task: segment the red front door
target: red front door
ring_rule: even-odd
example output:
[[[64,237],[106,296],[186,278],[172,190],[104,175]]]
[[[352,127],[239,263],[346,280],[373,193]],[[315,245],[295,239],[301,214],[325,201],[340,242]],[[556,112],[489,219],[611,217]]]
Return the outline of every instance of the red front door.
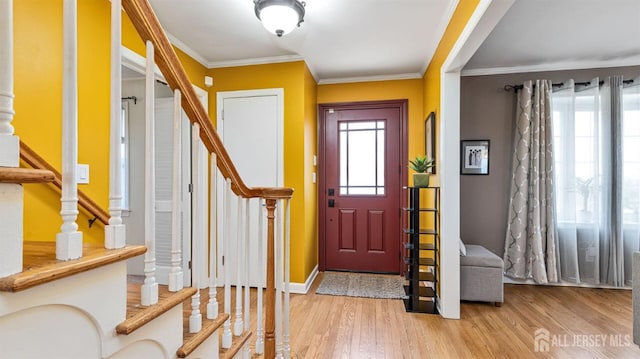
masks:
[[[345,105],[320,105],[321,132],[320,201],[321,269],[390,273],[398,273],[400,269],[400,250],[401,236],[400,223],[402,159],[401,138],[403,121],[406,109],[406,102],[388,102]]]

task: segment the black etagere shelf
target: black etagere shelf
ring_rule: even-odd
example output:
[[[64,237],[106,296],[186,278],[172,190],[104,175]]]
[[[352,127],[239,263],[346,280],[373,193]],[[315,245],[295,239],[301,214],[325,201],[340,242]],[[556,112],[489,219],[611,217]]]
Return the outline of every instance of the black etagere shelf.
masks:
[[[406,237],[404,243],[405,255],[404,259],[406,284],[404,288],[408,298],[404,300],[406,311],[437,314],[438,253],[439,233],[439,221],[440,187],[406,187],[409,200],[409,207],[403,209],[408,212],[408,223],[404,230]],[[426,228],[427,222],[430,224],[430,228]],[[427,204],[426,208],[420,205]]]

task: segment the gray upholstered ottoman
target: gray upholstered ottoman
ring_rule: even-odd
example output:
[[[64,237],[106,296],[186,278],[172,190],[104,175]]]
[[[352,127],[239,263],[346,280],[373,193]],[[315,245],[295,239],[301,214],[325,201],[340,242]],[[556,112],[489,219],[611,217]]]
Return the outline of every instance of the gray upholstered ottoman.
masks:
[[[503,302],[503,260],[499,257],[482,246],[466,244],[466,256],[460,256],[460,300],[493,302],[497,306],[501,306]]]

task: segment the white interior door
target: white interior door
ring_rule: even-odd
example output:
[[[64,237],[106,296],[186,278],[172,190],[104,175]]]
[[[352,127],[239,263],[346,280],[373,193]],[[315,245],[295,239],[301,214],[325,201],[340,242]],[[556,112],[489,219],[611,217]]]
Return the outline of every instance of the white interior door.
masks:
[[[172,198],[173,144],[173,98],[156,98],[155,103],[155,144],[156,154],[155,159],[156,175],[156,275],[158,283],[167,285],[171,267],[172,229]],[[182,146],[181,157],[182,177],[181,234],[182,261],[181,265],[184,276],[184,283],[190,283],[191,279],[189,264],[191,257],[191,197],[188,186],[191,182],[191,128],[188,118],[183,112],[181,126]]]
[[[217,102],[218,114],[217,129],[229,154],[241,177],[249,187],[275,187],[283,185],[283,108],[284,94],[283,89],[222,92],[218,93]],[[258,219],[259,201],[253,198],[250,202],[250,255],[249,262],[251,286],[257,286],[259,279],[264,286],[265,277],[264,269],[258,267]],[[234,198],[231,202],[231,212],[225,220],[223,200],[218,201],[218,249],[224,248],[223,234],[225,225],[229,225],[232,239],[228,250],[230,258],[235,258],[237,223],[237,202]],[[235,261],[231,260],[226,274],[221,269],[218,283],[222,283],[223,275],[231,275],[231,283],[236,281]],[[224,180],[219,176],[218,198],[222,199],[224,191]],[[263,242],[262,263],[266,262],[266,244]],[[217,262],[222,264],[222,258]]]

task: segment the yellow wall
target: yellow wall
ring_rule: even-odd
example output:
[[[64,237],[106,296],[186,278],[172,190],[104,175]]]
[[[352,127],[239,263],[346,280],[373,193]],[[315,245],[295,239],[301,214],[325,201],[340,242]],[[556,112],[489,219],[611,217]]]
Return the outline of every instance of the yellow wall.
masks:
[[[437,168],[436,175],[432,177],[433,185],[439,185],[439,143],[440,119],[441,77],[441,68],[454,45],[475,9],[480,0],[460,0],[456,9],[452,17],[428,67],[423,78],[424,94],[424,107],[423,114],[425,118],[433,110],[436,115],[436,164]]]
[[[408,154],[410,159],[416,155],[424,153],[424,134],[423,95],[423,85],[421,79],[411,79],[407,80],[397,80],[353,83],[318,85],[318,104],[329,103],[407,99],[408,101]]]
[[[305,164],[313,160],[306,146],[305,135],[307,131],[307,127],[311,125],[315,126],[315,118],[311,118],[314,114],[309,112],[307,67],[303,61],[272,64],[210,69],[208,73],[213,77],[214,86],[210,88],[210,114],[217,114],[216,101],[217,92],[273,88],[284,88],[284,185],[295,189],[291,206],[291,250],[293,254],[291,260],[291,281],[300,283],[304,282],[311,270],[307,269],[311,263],[317,263],[317,259],[312,257],[316,248],[310,250],[310,246],[316,246],[315,232],[312,238],[308,237],[310,232],[307,213],[315,200],[315,192],[312,194],[307,191],[311,175],[307,170]],[[311,202],[307,202],[307,196],[311,196]]]
[[[56,168],[61,170],[62,62],[62,0],[21,0],[14,2],[14,41],[15,105],[16,115],[12,123],[18,136]],[[108,210],[109,156],[110,4],[109,0],[79,0],[78,5],[78,86],[79,95],[78,162],[90,165],[90,184],[78,186],[103,208]],[[25,185],[24,240],[54,241],[61,224],[59,192],[51,185]],[[123,20],[123,45],[140,54],[144,54],[144,45],[125,14]],[[104,227],[97,223],[89,230],[87,223],[88,217],[81,211],[77,221],[86,242],[102,243],[104,238]],[[179,55],[191,80],[200,87],[204,87],[205,67],[178,50]]]

